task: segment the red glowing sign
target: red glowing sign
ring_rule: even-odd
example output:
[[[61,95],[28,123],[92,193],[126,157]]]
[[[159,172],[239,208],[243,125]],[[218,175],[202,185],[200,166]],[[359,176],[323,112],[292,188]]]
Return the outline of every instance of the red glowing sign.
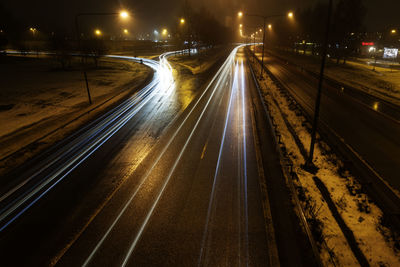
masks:
[[[374,42],[362,42],[362,46],[374,46]]]

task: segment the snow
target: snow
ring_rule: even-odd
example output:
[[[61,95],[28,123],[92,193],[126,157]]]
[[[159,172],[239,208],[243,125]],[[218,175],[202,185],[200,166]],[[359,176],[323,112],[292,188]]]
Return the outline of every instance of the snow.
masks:
[[[141,85],[152,71],[143,65],[126,61],[122,62],[111,59],[101,59],[98,68],[91,67],[87,73],[93,104],[89,105],[85,82],[82,71],[73,62],[72,69],[61,70],[57,62],[46,56],[29,56],[23,57],[7,56],[4,63],[0,65],[0,71],[2,75],[2,82],[0,90],[0,105],[4,107],[8,106],[13,108],[0,110],[0,160],[39,139],[68,122],[78,117],[83,116],[80,120],[80,124],[97,116],[99,112],[135,90]],[[72,131],[74,127],[79,127],[79,123],[75,122],[68,127],[57,130],[57,134],[39,142],[34,151],[23,151],[24,156],[16,162],[3,161],[0,164],[1,172],[8,168],[20,163],[45,146],[62,138],[68,132]]]
[[[382,211],[368,199],[366,195],[358,192],[355,196],[349,192],[348,187],[361,188],[356,179],[343,168],[343,163],[330,150],[327,144],[320,142],[316,144],[315,155],[315,163],[319,169],[317,176],[323,181],[346,224],[353,232],[360,248],[372,266],[400,266],[400,252],[395,250],[393,240],[384,236],[391,231],[380,224],[380,219],[382,215]],[[272,100],[271,95],[275,98],[286,117],[307,150],[311,139],[308,130],[303,124],[305,118],[296,115],[296,111],[290,110],[288,101],[280,94],[278,89],[271,79],[267,78],[262,84],[263,95],[265,100],[270,104],[270,111],[278,130],[281,135],[289,156],[293,162],[295,172],[299,178],[298,185],[302,187],[309,202],[307,212],[314,213],[317,219],[323,223],[322,230],[325,245],[321,243],[321,255],[324,265],[329,266],[335,265],[340,266],[355,266],[359,265],[351,250],[345,238],[313,180],[313,175],[303,170],[301,166],[305,161],[293,138],[290,134],[278,109]],[[359,210],[358,203],[362,203],[369,209],[369,213]],[[330,260],[329,250],[333,252],[335,264]],[[302,202],[306,207],[306,202]]]
[[[221,57],[221,56],[226,54],[226,49],[218,48],[211,49],[205,50],[194,55],[188,56],[187,54],[183,55],[179,55],[169,58],[171,62],[178,64],[190,70],[193,75],[199,74],[204,72],[211,68]]]
[[[373,66],[350,60],[347,61],[346,65],[341,64],[337,65],[335,59],[327,61],[325,72],[325,75],[330,78],[341,82],[345,84],[390,102],[397,105],[400,105],[400,68],[393,69],[380,67],[377,66],[373,72]],[[279,55],[275,52],[278,56],[283,58],[298,65],[303,66],[307,69],[317,73],[319,73],[320,65],[320,60],[311,56],[297,55],[296,54],[283,51],[279,51]]]

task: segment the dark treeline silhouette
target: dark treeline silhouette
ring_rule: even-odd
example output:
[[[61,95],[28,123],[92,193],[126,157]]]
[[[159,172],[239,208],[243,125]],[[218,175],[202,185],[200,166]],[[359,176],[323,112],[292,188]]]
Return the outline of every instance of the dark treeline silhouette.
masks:
[[[178,26],[175,36],[176,36],[176,40],[180,45],[178,46],[189,48],[197,47],[212,46],[229,43],[233,42],[234,35],[233,30],[221,24],[207,8],[203,7],[197,10],[193,8],[186,2],[183,7],[182,12],[182,16],[185,20],[185,24]]]
[[[313,6],[296,12],[296,23],[284,22],[277,24],[277,36],[276,41],[281,45],[288,47],[293,47],[298,52],[300,49],[304,54],[307,50],[315,55],[320,53],[326,28],[328,5],[328,1],[320,1]],[[331,32],[329,40],[329,54],[336,59],[338,63],[341,58],[344,64],[346,62],[346,58],[358,49],[360,42],[360,33],[365,31],[364,24],[364,20],[366,13],[366,8],[363,3],[363,0],[338,0],[334,2],[334,9],[331,24]]]

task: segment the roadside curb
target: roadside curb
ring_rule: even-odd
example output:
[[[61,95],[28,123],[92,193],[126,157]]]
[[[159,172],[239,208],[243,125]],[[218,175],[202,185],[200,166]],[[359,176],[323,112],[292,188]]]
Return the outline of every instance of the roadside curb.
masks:
[[[286,186],[289,191],[291,195],[293,208],[296,215],[298,219],[299,227],[301,227],[303,232],[312,251],[312,257],[313,265],[319,266],[323,266],[320,257],[317,244],[314,239],[303,210],[301,206],[291,177],[290,163],[283,155],[281,150],[279,134],[273,130],[275,128],[268,111],[268,108],[262,98],[260,90],[259,84],[255,76],[254,72],[250,63],[249,62],[249,66],[252,74],[252,79],[253,79],[257,89],[257,96],[262,105],[261,116],[264,117],[268,128],[267,131],[270,131],[275,147],[274,149],[278,156],[278,163],[276,167],[280,169],[281,174],[284,178]],[[277,179],[277,177],[274,177],[270,179]],[[298,264],[301,265],[300,261]]]

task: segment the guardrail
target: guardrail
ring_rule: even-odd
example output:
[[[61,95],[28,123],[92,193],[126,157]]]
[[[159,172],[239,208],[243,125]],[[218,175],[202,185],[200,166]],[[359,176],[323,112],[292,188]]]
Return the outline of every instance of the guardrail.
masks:
[[[276,149],[279,153],[280,164],[282,171],[284,177],[289,186],[289,188],[293,198],[295,206],[295,210],[312,249],[312,252],[317,265],[321,267],[323,266],[320,256],[318,247],[314,238],[303,209],[299,199],[298,200],[297,192],[293,183],[292,177],[293,171],[292,167],[294,163],[291,163],[290,159],[284,156],[281,149],[282,144],[280,140],[280,136],[276,129],[276,126],[273,122],[269,114],[268,108],[263,99],[261,93],[260,86],[256,77],[253,69],[250,63],[249,64],[250,70],[254,81],[257,88],[258,96],[260,97],[266,118],[271,130],[273,138],[275,139]]]

